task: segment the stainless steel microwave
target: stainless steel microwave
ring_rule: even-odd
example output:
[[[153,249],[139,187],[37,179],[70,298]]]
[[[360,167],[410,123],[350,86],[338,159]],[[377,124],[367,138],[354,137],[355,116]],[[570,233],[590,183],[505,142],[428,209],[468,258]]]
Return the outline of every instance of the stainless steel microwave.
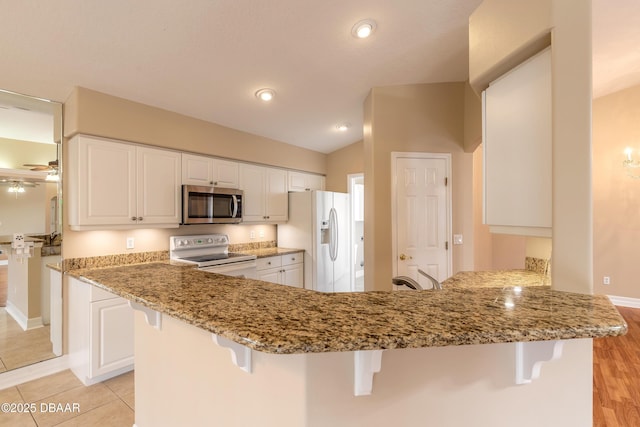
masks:
[[[221,224],[238,223],[242,222],[242,211],[243,191],[236,189],[189,185],[183,185],[182,202],[182,224]]]

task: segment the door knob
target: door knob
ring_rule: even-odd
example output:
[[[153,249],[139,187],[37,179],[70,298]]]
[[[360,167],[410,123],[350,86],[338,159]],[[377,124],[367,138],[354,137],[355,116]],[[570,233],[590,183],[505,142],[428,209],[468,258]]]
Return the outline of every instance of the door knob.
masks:
[[[412,256],[407,256],[404,254],[400,254],[399,259],[403,261],[407,259],[412,259]]]

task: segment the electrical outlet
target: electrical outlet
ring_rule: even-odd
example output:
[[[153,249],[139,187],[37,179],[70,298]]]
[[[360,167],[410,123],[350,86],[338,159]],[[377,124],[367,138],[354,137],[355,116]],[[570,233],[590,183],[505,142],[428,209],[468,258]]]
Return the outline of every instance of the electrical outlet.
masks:
[[[254,229],[253,231],[252,229],[250,232],[250,239],[252,240],[256,238],[255,233]]]
[[[126,248],[129,249],[134,249],[135,245],[135,241],[133,237],[127,237],[126,242]]]
[[[610,277],[608,276],[604,276],[603,279],[603,285],[610,285]]]
[[[263,230],[260,230],[259,232],[259,236],[260,238],[264,238],[265,235]]]

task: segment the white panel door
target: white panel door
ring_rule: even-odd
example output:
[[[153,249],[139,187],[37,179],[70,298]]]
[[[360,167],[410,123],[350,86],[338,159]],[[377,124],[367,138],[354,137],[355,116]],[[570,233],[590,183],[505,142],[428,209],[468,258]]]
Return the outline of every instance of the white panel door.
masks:
[[[114,370],[134,364],[134,319],[133,310],[124,298],[113,298],[91,303],[91,319],[90,350],[91,354],[90,377],[106,374]]]
[[[213,185],[213,159],[204,156],[200,156],[183,153],[182,156],[182,184],[208,186]]]
[[[426,288],[431,288],[429,282],[419,277],[417,269],[421,269],[440,281],[448,277],[448,216],[447,189],[445,181],[447,177],[447,160],[443,158],[396,158],[396,222],[397,274],[412,277]]]
[[[76,158],[78,171],[78,186],[77,199],[77,207],[72,202],[72,209],[77,209],[78,217],[75,221],[75,212],[72,213],[72,225],[112,225],[135,224],[136,204],[135,147],[129,145],[81,136],[72,142],[77,145],[74,149],[78,153]]]
[[[239,163],[218,159],[213,159],[213,185],[217,187],[230,188],[239,188]]]
[[[266,209],[265,213],[267,221],[275,221],[286,222],[288,215],[287,171],[280,169],[266,168]]]
[[[240,188],[244,191],[243,208],[243,222],[265,222],[265,207],[266,203],[265,186],[264,182],[265,178],[265,168],[259,166],[248,164],[240,164]]]
[[[147,148],[137,147],[137,157],[138,221],[139,225],[152,224],[179,224],[181,217],[181,155],[177,152]]]

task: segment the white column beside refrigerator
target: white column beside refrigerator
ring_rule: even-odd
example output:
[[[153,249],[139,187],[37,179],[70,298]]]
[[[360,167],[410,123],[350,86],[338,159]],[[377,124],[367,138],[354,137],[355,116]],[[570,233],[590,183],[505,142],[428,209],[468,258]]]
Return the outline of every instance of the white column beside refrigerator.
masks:
[[[305,288],[323,292],[351,292],[351,264],[349,221],[349,195],[345,193],[340,193],[321,191],[289,192],[289,219],[286,224],[278,225],[278,246],[283,247],[305,249]]]

